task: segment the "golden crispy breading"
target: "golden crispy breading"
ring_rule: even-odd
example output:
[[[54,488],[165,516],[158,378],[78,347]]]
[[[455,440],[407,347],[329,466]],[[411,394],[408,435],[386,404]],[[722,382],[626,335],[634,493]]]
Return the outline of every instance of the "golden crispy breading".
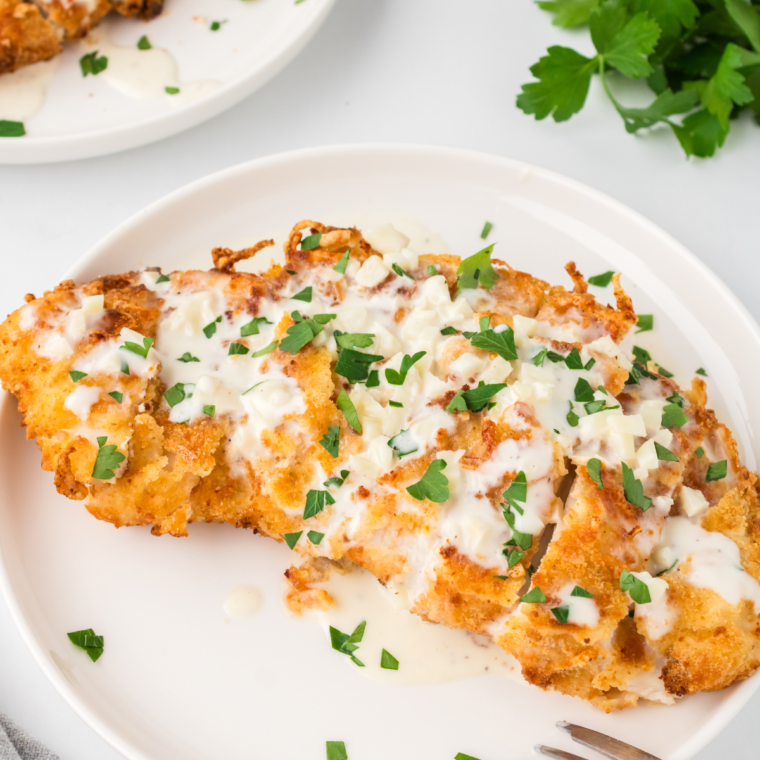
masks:
[[[285,245],[286,262],[260,275],[234,271],[237,262],[253,256],[272,241],[238,251],[214,249],[214,270],[162,274],[154,270],[102,277],[79,287],[68,281],[28,303],[0,325],[0,379],[18,400],[28,437],[38,439],[43,467],[54,472],[56,489],[114,526],[149,525],[155,535],[186,536],[192,522],[226,522],[291,544],[305,563],[287,570],[287,603],[295,612],[333,604],[323,585],[332,570],[354,563],[370,571],[423,619],[489,636],[518,659],[528,682],[587,699],[607,712],[636,704],[641,695],[667,702],[686,694],[723,687],[750,675],[760,664],[760,626],[751,597],[732,605],[690,573],[697,555],[683,556],[652,579],[664,527],[678,520],[734,543],[749,582],[760,580],[760,505],[754,476],[743,467],[732,435],[706,406],[705,385],[698,379],[685,394],[641,354],[633,368],[617,344],[638,318],[615,275],[616,309],[597,304],[573,263],[567,268],[574,285],[571,293],[494,260],[495,286],[458,297],[459,257],[408,254],[399,272],[354,228],[340,229],[307,219],[295,226]],[[125,460],[114,464],[114,477],[96,471],[103,445],[113,445]],[[665,589],[657,600],[633,597],[621,582],[631,572],[647,590]],[[444,475],[446,494],[432,490],[418,499],[414,491],[435,469]],[[403,424],[414,429],[416,448],[405,450]],[[485,384],[492,389],[480,404],[471,395]],[[708,468],[724,461],[726,474],[713,478]],[[300,247],[307,235],[321,236],[310,251]],[[661,611],[661,628],[651,627],[654,609]],[[362,356],[378,375],[362,374]],[[316,544],[302,534],[323,534]],[[665,409],[677,421],[664,425]]]
[[[84,2],[65,2],[61,0],[33,0],[50,23],[55,27],[64,42],[82,38],[98,24],[102,18],[111,11],[111,0],[94,0],[94,3]]]
[[[35,6],[16,0],[0,0],[0,74],[12,72],[24,66],[48,59],[58,54],[61,50],[59,38],[53,25],[43,17]]]

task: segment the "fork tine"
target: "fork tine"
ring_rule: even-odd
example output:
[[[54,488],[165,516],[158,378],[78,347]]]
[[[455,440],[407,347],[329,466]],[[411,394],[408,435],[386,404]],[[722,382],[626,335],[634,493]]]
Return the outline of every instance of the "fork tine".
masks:
[[[538,753],[554,759],[555,760],[585,760],[577,755],[561,750],[549,747],[539,744],[534,747],[534,751]]]
[[[596,731],[565,722],[558,722],[557,727],[569,733],[574,741],[598,752],[613,760],[660,760],[653,755],[623,742]]]

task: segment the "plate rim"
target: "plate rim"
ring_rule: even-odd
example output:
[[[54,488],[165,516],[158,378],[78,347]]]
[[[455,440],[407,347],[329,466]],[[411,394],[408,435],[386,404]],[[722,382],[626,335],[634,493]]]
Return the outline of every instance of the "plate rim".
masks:
[[[131,124],[111,126],[105,129],[90,130],[70,135],[8,139],[0,142],[0,165],[26,165],[58,163],[114,154],[155,142],[188,130],[220,114],[243,100],[276,76],[299,55],[321,27],[337,0],[310,0],[317,9],[309,11],[310,17],[305,19],[288,38],[285,44],[275,48],[251,70],[241,73],[211,93],[172,110],[152,115]]]
[[[665,230],[626,204],[584,183],[557,172],[519,160],[486,152],[452,147],[410,143],[347,143],[314,147],[282,152],[247,161],[205,176],[176,189],[132,215],[102,238],[67,269],[62,279],[73,279],[120,238],[156,215],[200,191],[225,182],[238,175],[292,163],[329,157],[342,158],[387,154],[458,160],[473,163],[486,164],[509,171],[530,172],[569,191],[606,206],[627,218],[664,242],[689,265],[708,277],[735,310],[737,315],[760,345],[760,327],[747,308],[722,280],[708,266]],[[92,711],[47,656],[21,609],[21,605],[11,580],[7,559],[0,544],[0,590],[14,624],[36,663],[69,707],[101,738],[128,760],[154,760]],[[690,760],[724,730],[760,687],[760,671],[731,687],[726,698],[713,713],[714,717],[675,751],[671,760]],[[12,403],[10,392],[2,391],[0,398],[0,414]],[[328,7],[335,1],[326,0]]]

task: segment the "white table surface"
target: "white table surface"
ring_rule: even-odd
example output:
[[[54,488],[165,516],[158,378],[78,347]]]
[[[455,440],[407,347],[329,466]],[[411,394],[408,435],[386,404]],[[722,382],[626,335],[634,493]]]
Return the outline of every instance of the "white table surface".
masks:
[[[654,221],[692,250],[737,294],[757,320],[760,316],[757,288],[760,271],[760,249],[757,232],[760,153],[760,130],[747,118],[733,124],[728,143],[717,159],[686,161],[673,136],[666,129],[643,137],[630,137],[594,82],[585,111],[568,123],[536,122],[516,109],[513,101],[521,83],[531,80],[528,69],[550,44],[576,45],[581,52],[588,49],[587,35],[563,32],[551,26],[549,17],[527,0],[339,0],[331,16],[301,56],[268,85],[231,110],[190,131],[149,146],[103,158],[44,166],[0,167],[0,243],[4,274],[0,278],[0,310],[4,314],[20,306],[25,292],[38,293],[58,282],[71,264],[117,224],[165,194],[205,175],[244,161],[297,148],[352,142],[428,143],[474,149],[519,159],[557,171],[608,193]],[[79,719],[42,675],[14,627],[4,603],[0,602],[0,708],[66,760],[117,760],[119,756]],[[753,722],[760,711],[759,692],[728,729],[699,755],[697,760],[754,760],[758,755]]]

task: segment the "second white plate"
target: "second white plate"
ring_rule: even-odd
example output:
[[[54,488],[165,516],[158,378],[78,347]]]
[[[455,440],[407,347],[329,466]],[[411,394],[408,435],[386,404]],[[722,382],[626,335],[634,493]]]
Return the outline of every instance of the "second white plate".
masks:
[[[722,692],[691,697],[671,708],[648,706],[607,716],[581,701],[492,676],[435,686],[400,688],[363,680],[329,645],[316,625],[289,617],[281,605],[281,573],[296,557],[285,547],[246,531],[217,526],[192,525],[189,539],[156,538],[140,528],[119,530],[93,519],[80,504],[56,495],[50,475],[39,470],[39,453],[19,428],[15,402],[5,395],[0,410],[0,585],[24,638],[41,667],[69,703],[99,733],[130,760],[249,760],[253,758],[324,760],[326,740],[345,740],[350,760],[451,760],[459,751],[484,760],[524,760],[537,742],[572,748],[553,725],[563,719],[590,726],[640,746],[665,760],[688,760],[724,727],[759,685],[757,676]],[[713,274],[661,230],[611,199],[557,175],[498,157],[434,148],[357,145],[287,154],[240,166],[191,185],[139,214],[90,251],[68,275],[80,281],[149,264],[170,268],[209,267],[212,246],[240,247],[271,235],[283,236],[298,219],[311,218],[337,225],[387,219],[407,229],[413,216],[443,236],[455,253],[468,255],[483,246],[478,233],[489,219],[498,257],[551,282],[570,284],[562,266],[572,259],[586,275],[619,270],[639,312],[655,314],[655,331],[636,336],[686,386],[698,366],[707,368],[711,403],[735,432],[750,468],[757,468],[752,432],[760,430],[760,397],[754,390],[760,371],[760,338],[754,321]],[[226,594],[243,583],[259,586],[266,600],[262,612],[251,619],[227,621],[222,606]],[[94,665],[67,641],[65,632],[91,626],[107,640],[105,655]]]

